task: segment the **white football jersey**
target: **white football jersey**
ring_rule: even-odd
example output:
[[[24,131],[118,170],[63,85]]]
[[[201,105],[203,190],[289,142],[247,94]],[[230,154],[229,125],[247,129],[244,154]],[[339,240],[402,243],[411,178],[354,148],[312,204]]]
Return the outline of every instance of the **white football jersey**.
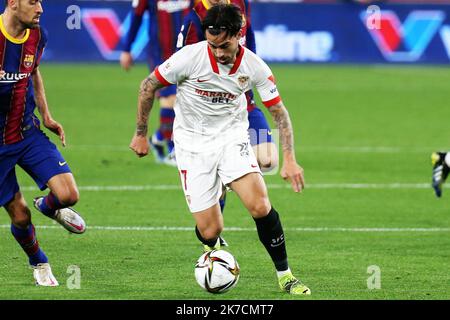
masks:
[[[159,81],[166,85],[177,84],[176,102],[174,108],[176,114],[173,131],[174,141],[177,146],[189,151],[196,152],[219,149],[231,141],[248,137],[248,124],[245,92],[255,87],[267,108],[281,101],[271,70],[264,61],[248,49],[241,47],[234,65],[224,65],[217,63],[206,41],[203,41],[192,45],[185,46],[157,68],[154,70]]]

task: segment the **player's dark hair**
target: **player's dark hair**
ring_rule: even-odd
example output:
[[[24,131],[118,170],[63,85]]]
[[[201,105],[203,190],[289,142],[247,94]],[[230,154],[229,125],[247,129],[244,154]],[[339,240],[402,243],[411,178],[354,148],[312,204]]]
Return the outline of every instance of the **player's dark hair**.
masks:
[[[227,37],[234,36],[238,34],[242,27],[242,15],[240,9],[236,6],[232,4],[220,4],[215,6],[208,10],[206,17],[202,20],[202,27],[203,33],[207,31],[212,35],[216,36],[225,31]]]

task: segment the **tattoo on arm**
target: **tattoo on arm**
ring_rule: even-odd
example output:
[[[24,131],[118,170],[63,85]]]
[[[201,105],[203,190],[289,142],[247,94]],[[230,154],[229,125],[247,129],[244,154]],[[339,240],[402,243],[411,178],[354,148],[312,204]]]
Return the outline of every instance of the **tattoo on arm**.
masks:
[[[142,81],[140,88],[138,102],[138,109],[136,130],[136,134],[140,136],[146,136],[148,129],[148,120],[150,112],[154,103],[155,93],[158,89],[164,86],[159,82],[154,73],[151,74],[151,75]]]
[[[280,102],[269,108],[269,110],[272,115],[277,128],[280,134],[280,141],[282,146],[283,152],[293,152],[294,146],[293,130],[289,114],[282,102]]]

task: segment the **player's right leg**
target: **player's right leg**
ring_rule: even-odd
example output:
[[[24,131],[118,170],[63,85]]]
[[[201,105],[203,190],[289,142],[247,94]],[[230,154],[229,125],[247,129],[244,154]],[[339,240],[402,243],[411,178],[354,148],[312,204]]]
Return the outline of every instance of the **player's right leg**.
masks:
[[[33,270],[33,274],[36,285],[45,286],[58,286],[58,283],[53,274],[47,257],[40,247],[36,235],[34,226],[31,222],[31,214],[21,193],[17,191],[11,200],[6,203],[0,202],[0,206],[3,204],[11,219],[11,233],[28,257],[31,266]]]
[[[216,204],[211,207],[205,210],[197,212],[192,213],[196,223],[195,231],[197,237],[204,246],[204,250],[205,252],[213,250],[217,250],[221,248],[220,235],[223,229],[223,217],[220,211],[220,208],[218,204]]]
[[[450,152],[434,152],[431,157],[432,161],[433,168],[432,177],[432,186],[434,190],[437,197],[441,197],[442,193],[442,185],[446,180],[450,172]]]
[[[70,173],[63,173],[51,177],[47,184],[50,190],[49,195],[38,197],[34,199],[34,207],[45,215],[55,220],[63,226],[67,230],[72,233],[80,234],[85,232],[86,228],[86,225],[81,215],[72,208],[78,201],[79,195],[73,175]]]
[[[217,174],[217,153],[213,152],[204,154],[185,152],[180,148],[175,149],[181,183],[189,209],[196,223],[195,230],[196,236],[203,245],[205,251],[209,251],[215,249],[219,249],[224,243],[220,236],[223,228],[223,217],[220,210],[219,201],[222,194],[222,184]]]
[[[21,157],[18,163],[34,180],[42,191],[50,187],[50,191],[46,196],[42,196],[35,198],[34,203],[35,208],[45,215],[55,220],[72,233],[83,233],[86,227],[84,221],[78,213],[70,207],[78,202],[79,196],[75,181],[68,165],[61,154],[55,146],[42,131],[38,130],[33,135],[32,139],[25,153]]]

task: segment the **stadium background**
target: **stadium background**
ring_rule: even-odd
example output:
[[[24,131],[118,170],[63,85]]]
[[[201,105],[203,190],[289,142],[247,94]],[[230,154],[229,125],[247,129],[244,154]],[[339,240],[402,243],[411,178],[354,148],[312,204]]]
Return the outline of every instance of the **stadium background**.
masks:
[[[450,149],[449,117],[450,1],[363,1],[252,1],[252,18],[257,40],[257,51],[273,68],[280,90],[294,123],[298,160],[305,169],[307,188],[301,196],[295,195],[277,175],[266,177],[272,201],[283,217],[292,269],[313,289],[311,299],[450,299],[448,264],[450,246],[449,195],[437,200],[430,187],[431,176],[430,153],[439,149]],[[81,200],[77,207],[91,227],[84,236],[76,237],[34,212],[33,217],[41,244],[50,257],[55,275],[62,285],[57,288],[34,288],[24,255],[10,236],[7,215],[0,216],[1,255],[5,262],[0,265],[0,299],[296,299],[279,293],[270,261],[258,241],[253,222],[234,196],[229,197],[225,217],[225,234],[232,252],[241,264],[242,275],[236,289],[220,297],[201,292],[193,277],[193,264],[201,252],[193,231],[193,224],[180,189],[176,169],[156,164],[151,156],[138,160],[127,147],[133,133],[136,99],[139,83],[148,73],[145,63],[145,46],[148,40],[144,26],[132,51],[140,63],[129,73],[122,72],[118,64],[122,38],[129,22],[130,1],[80,1],[45,0],[42,21],[50,36],[41,67],[52,113],[65,127],[68,145],[63,151],[80,186]],[[19,171],[22,189],[29,203],[39,192],[29,177]],[[80,282],[74,282],[73,265],[81,271]],[[381,273],[379,289],[374,279],[376,267]],[[380,17],[380,28],[373,29],[373,17]],[[369,9],[370,4],[382,9],[379,14]],[[151,125],[156,128],[157,116],[154,110]]]

